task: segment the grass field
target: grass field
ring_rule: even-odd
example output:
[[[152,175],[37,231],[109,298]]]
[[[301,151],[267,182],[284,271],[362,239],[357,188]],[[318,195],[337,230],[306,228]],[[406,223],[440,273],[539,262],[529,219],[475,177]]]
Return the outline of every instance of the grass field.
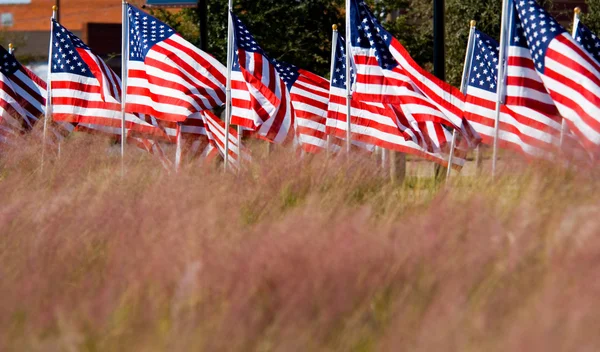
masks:
[[[597,351],[600,347],[600,183],[596,170],[572,171],[545,165],[503,164],[503,173],[493,182],[485,172],[480,177],[469,171],[445,184],[436,184],[427,174],[430,163],[409,163],[409,176],[404,184],[391,184],[372,159],[357,156],[349,162],[318,157],[301,161],[292,153],[278,151],[268,160],[258,157],[248,171],[238,176],[222,173],[212,166],[188,165],[179,174],[166,173],[156,161],[131,149],[126,161],[126,176],[121,179],[119,153],[104,142],[90,137],[73,139],[62,146],[60,160],[53,151],[48,155],[43,176],[39,173],[40,147],[28,139],[0,155],[0,351]]]

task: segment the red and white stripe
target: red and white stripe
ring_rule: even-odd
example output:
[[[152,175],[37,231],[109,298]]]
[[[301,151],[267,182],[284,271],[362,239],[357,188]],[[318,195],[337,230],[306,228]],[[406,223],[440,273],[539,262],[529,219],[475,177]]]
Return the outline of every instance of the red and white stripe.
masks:
[[[135,112],[151,115],[163,120],[174,121],[183,121],[193,113],[223,105],[225,98],[226,68],[212,56],[200,50],[177,34],[153,46],[143,62],[128,60],[127,101],[126,108],[128,112]]]
[[[258,53],[245,51],[240,49],[238,55],[241,71],[233,70],[232,75],[232,116],[231,123],[255,131],[257,135],[275,143],[284,143],[293,132],[294,114],[290,95],[284,82],[268,59]]]
[[[571,131],[578,136],[585,147],[594,154],[600,153],[600,66],[593,57],[577,44],[568,33],[563,33],[551,41],[545,59],[545,70],[541,76],[544,84],[561,115],[565,118]]]
[[[431,139],[424,137],[419,127],[411,126],[401,125],[401,117],[405,124],[410,124],[407,118],[388,105],[367,103],[353,99],[351,109],[351,137],[353,143],[358,142],[370,146],[378,146],[387,149],[418,156],[446,166],[448,165],[447,157],[438,149],[429,151],[418,143]],[[327,132],[341,139],[346,137],[347,123],[346,90],[341,88],[331,87],[330,93],[329,113],[327,121]],[[435,137],[446,141],[452,138],[452,133],[442,128],[440,131],[435,131]],[[460,168],[464,165],[465,159],[457,156],[453,161],[453,167]],[[416,135],[415,130],[420,134]]]
[[[290,90],[290,96],[294,110],[296,127],[295,128],[301,148],[308,153],[316,153],[325,150],[327,146],[326,124],[329,98],[329,81],[324,78],[310,72],[303,70],[299,70],[299,77],[292,86]]]
[[[219,152],[224,158],[225,154],[225,145],[226,135],[225,123],[210,111],[204,111],[201,113],[205,124],[208,139],[213,146],[218,149]],[[248,150],[241,146],[237,133],[234,128],[230,128],[229,133],[228,153],[230,164],[233,165],[235,169],[239,169],[240,165],[240,158],[243,163],[251,161],[251,157]]]

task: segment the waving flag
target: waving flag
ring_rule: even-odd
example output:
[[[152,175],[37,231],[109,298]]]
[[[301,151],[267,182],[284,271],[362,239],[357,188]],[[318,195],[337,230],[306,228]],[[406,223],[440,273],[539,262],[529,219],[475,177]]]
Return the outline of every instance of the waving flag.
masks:
[[[469,144],[473,146],[479,142],[477,134],[463,117],[464,107],[464,95],[456,88],[440,80],[419,66],[410,56],[404,47],[388,32],[379,23],[366,4],[360,0],[351,0],[350,12],[351,22],[351,42],[357,69],[356,86],[354,94],[359,100],[365,101],[389,103],[400,106],[405,110],[417,121],[422,122],[429,121],[439,123],[458,130]]]
[[[329,98],[329,81],[317,75],[281,61],[272,60],[278,73],[285,83],[289,93],[295,117],[295,130],[300,144],[303,150],[309,153],[315,153],[326,149],[327,145],[326,125],[327,109]]]
[[[169,121],[183,121],[194,113],[216,107],[225,103],[226,68],[211,56],[195,47],[184,39],[166,24],[128,4],[128,32],[129,48],[127,65],[128,71],[126,108],[128,112],[145,114]]]
[[[204,111],[200,113],[206,127],[206,132],[211,145],[218,150],[223,158],[225,154],[225,123],[216,116],[211,111]],[[240,165],[240,159],[243,159],[245,163],[251,161],[249,151],[241,146],[237,133],[234,129],[230,128],[229,135],[229,160],[235,169],[239,169]]]
[[[559,112],[566,120],[570,129],[590,152],[597,154],[600,150],[600,64],[588,53],[541,7],[534,0],[524,1],[512,1],[508,16],[514,11],[519,20],[536,69]]]
[[[256,132],[261,137],[276,143],[282,143],[287,140],[289,136],[293,136],[294,114],[290,96],[285,83],[275,66],[276,62],[270,59],[258,44],[240,19],[231,12],[235,40],[232,73],[232,124],[239,125]]]
[[[18,130],[24,130],[32,128],[39,118],[45,115],[46,89],[46,83],[17,61],[15,57],[4,48],[0,46],[0,117],[8,127],[9,125]]]
[[[534,99],[546,99],[544,92],[537,89],[544,87],[540,83],[536,84],[537,73],[532,69],[528,75],[524,74],[532,62],[522,55],[518,56],[519,47],[509,49],[508,70],[508,91],[505,104],[501,105],[501,112],[498,138],[500,147],[513,150],[521,153],[528,157],[538,157],[551,158],[551,152],[559,148],[560,120],[555,120],[552,115],[548,116],[544,112],[552,111],[553,105],[545,103]],[[493,144],[495,126],[498,85],[498,55],[499,45],[495,40],[479,30],[475,30],[473,42],[472,58],[468,59],[470,63],[466,98],[465,115],[471,124],[482,137],[483,142],[489,145]],[[542,111],[534,109],[535,106]]]
[[[600,62],[600,39],[586,26],[580,21],[576,21],[575,26],[574,32],[575,34],[574,38],[588,53],[592,55],[594,59],[598,62]]]
[[[424,138],[416,124],[414,130],[408,127],[408,121],[402,112],[388,104],[374,103],[366,103],[353,98],[351,102],[351,135],[353,144],[360,143],[365,146],[378,146],[388,149],[419,156],[442,164],[447,165],[446,159],[439,151],[432,153],[423,148],[418,142],[423,142]],[[330,95],[328,109],[327,132],[340,138],[345,138],[347,126],[345,51],[345,43],[342,36],[338,35],[335,57],[331,79]],[[459,167],[465,163],[463,159],[455,158],[453,162]],[[446,131],[447,135],[443,136],[444,140],[451,138],[451,133]],[[354,69],[351,68],[351,75],[354,75]]]
[[[100,130],[112,134],[120,134],[121,120],[121,105],[120,101],[121,83],[116,74],[80,39],[57,22],[53,20],[53,30],[51,76],[52,116],[54,120],[79,123],[79,128],[88,128]],[[165,137],[161,130],[149,124],[132,114],[126,114],[126,129],[145,135]]]
[[[19,63],[13,55],[0,46],[0,142],[16,136],[23,132],[30,130],[37,121],[45,115],[46,109],[46,102],[47,86],[45,82],[31,71]],[[59,123],[55,126],[50,126],[50,131],[58,138],[62,138],[63,134],[73,131],[73,125],[66,123]]]

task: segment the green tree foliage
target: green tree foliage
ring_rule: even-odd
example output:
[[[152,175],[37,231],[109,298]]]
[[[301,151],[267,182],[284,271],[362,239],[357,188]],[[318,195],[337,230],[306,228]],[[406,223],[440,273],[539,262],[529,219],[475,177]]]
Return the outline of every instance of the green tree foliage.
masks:
[[[581,14],[581,21],[595,33],[597,34],[600,33],[600,0],[586,0],[585,2],[588,8],[586,12]]]

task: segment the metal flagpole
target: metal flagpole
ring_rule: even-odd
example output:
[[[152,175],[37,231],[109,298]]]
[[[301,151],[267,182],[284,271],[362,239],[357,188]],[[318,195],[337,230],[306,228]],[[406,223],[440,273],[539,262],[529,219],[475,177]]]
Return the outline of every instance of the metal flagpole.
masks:
[[[121,173],[124,177],[125,169],[124,162],[125,150],[125,146],[127,138],[126,123],[126,98],[127,94],[128,58],[129,53],[128,42],[129,42],[128,35],[128,22],[129,24],[127,13],[127,2],[123,0],[122,5],[122,48],[121,77],[122,81],[121,104]]]
[[[501,24],[500,47],[499,53],[498,76],[496,111],[493,148],[492,165],[492,178],[495,178],[497,167],[497,160],[500,117],[500,110],[504,100],[505,78],[504,74],[505,68],[505,61],[508,32],[507,27],[509,17],[512,11],[509,5],[512,4],[512,0],[503,0],[503,8]]]
[[[574,12],[573,23],[572,32],[572,36],[574,39],[576,35],[576,31],[579,24],[580,18],[581,9],[579,7],[575,7]],[[560,140],[559,145],[562,148],[564,141],[564,137],[567,132],[567,126],[566,121],[563,117],[561,124]]]
[[[227,170],[229,162],[229,132],[231,117],[231,80],[233,60],[233,27],[231,15],[232,9],[232,0],[229,0],[228,7],[228,29],[227,52],[227,70],[226,93],[225,122],[224,160],[224,170]],[[238,133],[238,141],[242,138]]]
[[[43,127],[42,155],[41,158],[41,172],[42,174],[44,169],[45,153],[47,137],[48,121],[51,117],[52,113],[51,111],[52,107],[51,100],[52,94],[51,96],[52,70],[52,45],[54,33],[54,25],[52,20],[56,19],[58,7],[55,4],[52,8],[52,15],[50,23],[51,25],[49,47],[48,57],[47,80],[46,106]]]
[[[351,40],[351,17],[350,19],[351,3],[350,5],[351,0],[346,0],[346,31],[345,29],[346,37],[346,59],[345,63],[346,67],[346,91],[347,95],[346,106],[347,121],[346,142],[346,151],[349,158],[351,147],[351,101],[352,97],[351,86]]]
[[[466,91],[468,83],[468,78],[470,70],[471,64],[471,59],[473,50],[474,42],[473,38],[476,27],[476,21],[471,19],[470,24],[470,30],[469,34],[465,59],[463,67],[463,72],[460,89],[463,94],[466,94]],[[457,135],[456,129],[453,133],[450,152],[446,177],[447,181],[450,178],[455,150]]]
[[[12,43],[9,43],[8,48],[9,48],[8,50],[9,54],[13,54],[14,50],[14,47]]]
[[[175,164],[175,170],[176,174],[179,171],[181,162],[182,148],[182,123],[178,121],[177,126],[177,139],[176,143]]]
[[[381,168],[385,170],[388,159],[388,150],[382,147],[381,148]]]
[[[330,86],[334,75],[334,69],[336,57],[335,56],[337,50],[338,32],[338,27],[335,23],[332,27],[332,45],[331,54],[330,77]],[[327,156],[329,157],[331,152],[332,136],[327,134],[326,146]]]

